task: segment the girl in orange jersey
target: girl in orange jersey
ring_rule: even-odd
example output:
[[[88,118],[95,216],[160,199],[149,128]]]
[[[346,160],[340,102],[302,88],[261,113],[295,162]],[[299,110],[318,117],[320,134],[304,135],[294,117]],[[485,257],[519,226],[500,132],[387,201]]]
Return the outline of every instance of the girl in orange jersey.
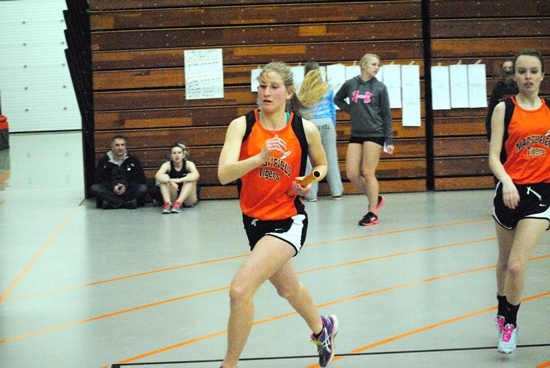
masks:
[[[307,226],[307,216],[300,198],[310,192],[312,186],[302,187],[296,182],[305,173],[306,161],[308,155],[315,170],[319,170],[321,179],[326,175],[327,169],[326,157],[317,128],[314,124],[301,118],[296,112],[307,107],[296,96],[292,73],[286,64],[279,62],[267,64],[258,77],[258,93],[260,108],[232,121],[228,128],[219,161],[218,174],[221,183],[226,184],[238,180],[239,196],[245,230],[251,247],[251,252],[233,279],[230,290],[230,315],[228,325],[228,346],[222,368],[235,368],[252,327],[254,311],[253,297],[263,283],[269,280],[277,290],[303,318],[312,331],[312,339],[318,346],[319,362],[322,367],[328,366],[334,355],[333,339],[339,329],[336,316],[321,317],[315,308],[309,290],[299,281],[291,259],[298,254],[305,241]],[[289,188],[297,194],[288,195]]]
[[[541,54],[534,50],[522,50],[514,59],[514,71],[519,93],[497,105],[492,116],[492,130],[490,144],[489,163],[492,171],[499,181],[496,187],[493,216],[496,222],[496,231],[499,248],[499,254],[496,268],[497,284],[498,311],[495,320],[500,331],[499,352],[509,354],[515,350],[518,329],[517,324],[517,315],[525,283],[525,268],[529,257],[542,236],[549,227],[550,215],[550,111],[544,99],[539,96],[539,88],[544,76],[544,64]],[[505,154],[501,161],[501,150]]]

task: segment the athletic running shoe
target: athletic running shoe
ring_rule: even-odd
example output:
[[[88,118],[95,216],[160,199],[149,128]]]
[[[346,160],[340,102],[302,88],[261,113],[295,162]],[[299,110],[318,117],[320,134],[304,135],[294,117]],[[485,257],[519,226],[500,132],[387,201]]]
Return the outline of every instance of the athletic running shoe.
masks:
[[[171,203],[168,202],[166,203],[162,206],[162,214],[169,214],[171,211],[171,207],[172,209]]]
[[[178,213],[182,212],[182,203],[180,202],[174,202],[172,206],[171,211],[173,213]]]
[[[329,365],[332,360],[334,356],[334,338],[336,337],[338,330],[338,321],[336,315],[332,315],[328,317],[320,316],[323,321],[323,329],[320,336],[316,339],[314,334],[311,335],[311,339],[317,346],[319,357],[319,363],[321,367],[325,367]]]
[[[379,195],[378,198],[378,200],[376,210],[376,214],[378,214],[378,210],[384,205],[385,201],[385,197]]]
[[[503,330],[505,322],[505,317],[501,315],[497,315],[497,316],[494,320],[494,321],[496,324],[497,329],[501,332]]]
[[[516,349],[517,333],[518,328],[512,324],[506,324],[503,328],[498,346],[498,351],[503,354],[510,354]]]
[[[371,226],[379,223],[378,218],[374,213],[370,212],[369,212],[359,221],[359,225],[362,226]]]
[[[333,196],[333,200],[338,200],[342,199],[342,195],[338,196]]]

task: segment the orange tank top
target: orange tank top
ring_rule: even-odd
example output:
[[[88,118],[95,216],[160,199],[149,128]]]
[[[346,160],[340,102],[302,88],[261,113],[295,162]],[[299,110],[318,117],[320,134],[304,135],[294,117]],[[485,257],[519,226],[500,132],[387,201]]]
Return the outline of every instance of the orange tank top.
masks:
[[[514,97],[510,97],[515,105],[508,129],[508,138],[505,143],[507,159],[503,166],[508,174],[516,184],[534,184],[542,182],[550,183],[550,110],[542,98],[542,105],[536,110],[525,110],[518,104]]]
[[[239,179],[239,195],[241,209],[245,215],[261,220],[279,220],[289,218],[299,213],[303,213],[304,205],[296,196],[289,197],[287,192],[296,177],[304,175],[307,152],[307,144],[301,118],[291,113],[286,126],[278,131],[271,131],[264,128],[259,121],[257,109],[247,115],[247,123],[248,127],[241,148],[239,160],[243,160],[258,154],[263,148],[267,139],[273,138],[276,134],[287,143],[285,153],[275,152],[269,160],[261,166],[252,170]]]

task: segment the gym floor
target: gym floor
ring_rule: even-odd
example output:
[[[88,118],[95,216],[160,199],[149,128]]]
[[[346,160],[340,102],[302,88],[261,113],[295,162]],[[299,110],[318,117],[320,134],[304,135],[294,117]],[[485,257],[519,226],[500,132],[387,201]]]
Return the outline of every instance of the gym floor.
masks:
[[[0,152],[0,368],[43,367],[153,367],[218,368],[225,353],[229,310],[228,286],[247,254],[248,248],[237,200],[204,200],[178,214],[163,215],[151,204],[136,210],[103,210],[95,208],[95,201],[84,199],[82,140],[80,132],[10,135],[10,149]],[[380,210],[380,224],[361,228],[357,223],[367,210],[365,197],[346,194],[340,202],[324,196],[316,203],[306,202],[310,225],[305,247],[293,261],[303,283],[308,287],[321,314],[336,314],[341,328],[335,341],[336,356],[330,367],[523,367],[550,367],[550,233],[545,234],[529,261],[525,292],[518,319],[518,349],[509,356],[497,353],[495,261],[498,254],[492,212],[492,190],[384,194],[387,202]],[[316,367],[316,349],[306,324],[268,283],[264,285],[255,297],[255,324],[242,356],[240,368],[289,367]]]

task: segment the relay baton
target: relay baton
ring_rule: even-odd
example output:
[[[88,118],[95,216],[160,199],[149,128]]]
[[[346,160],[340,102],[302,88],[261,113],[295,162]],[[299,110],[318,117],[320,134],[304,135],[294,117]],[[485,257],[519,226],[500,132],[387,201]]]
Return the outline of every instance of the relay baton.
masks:
[[[309,174],[302,179],[299,183],[301,187],[307,187],[308,185],[320,180],[321,173],[317,170],[314,170]],[[297,193],[291,188],[290,188],[287,193],[289,196],[293,196]]]

